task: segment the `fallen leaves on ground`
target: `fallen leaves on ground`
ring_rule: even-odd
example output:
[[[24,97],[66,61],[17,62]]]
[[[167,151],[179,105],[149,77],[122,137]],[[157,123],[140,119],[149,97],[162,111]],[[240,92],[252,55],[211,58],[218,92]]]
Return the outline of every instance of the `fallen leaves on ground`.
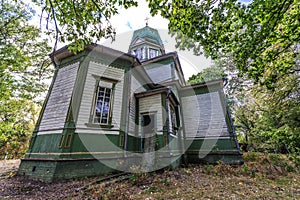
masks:
[[[292,166],[292,172],[286,163],[289,161],[280,157],[272,157],[266,154],[254,154],[256,155],[244,154],[245,164],[240,166],[232,166],[221,163],[214,165],[191,165],[171,170],[165,170],[149,173],[132,174],[128,179],[108,185],[103,183],[89,185],[85,190],[76,190],[87,184],[95,181],[98,177],[89,178],[55,183],[46,183],[30,180],[22,176],[6,176],[6,178],[0,180],[0,198],[15,199],[123,199],[145,199],[149,200],[160,199],[259,199],[300,199],[300,175],[298,169]]]

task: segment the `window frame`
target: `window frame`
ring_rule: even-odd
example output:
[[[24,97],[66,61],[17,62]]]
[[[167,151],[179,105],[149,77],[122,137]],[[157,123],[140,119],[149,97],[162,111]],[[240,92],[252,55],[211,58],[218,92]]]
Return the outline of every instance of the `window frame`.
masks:
[[[90,117],[89,121],[89,125],[91,125],[97,127],[107,128],[111,128],[113,127],[112,123],[113,111],[114,99],[115,93],[115,89],[117,82],[120,82],[118,80],[112,79],[105,77],[101,77],[93,75],[96,79],[96,82],[94,92],[92,105]],[[96,109],[96,105],[99,91],[100,87],[105,88],[107,88],[100,85],[101,81],[106,82],[112,84],[112,87],[108,89],[111,89],[109,101],[109,108],[107,120],[107,123],[95,122]]]
[[[169,124],[170,122],[171,134],[173,135],[177,135],[179,127],[177,126],[179,125],[178,122],[179,118],[178,120],[178,111],[177,106],[176,106],[171,103],[172,104],[169,104],[170,109],[169,112],[170,121]]]
[[[159,55],[159,49],[154,48],[150,47],[149,48],[149,54],[148,52],[149,58],[147,59],[150,59],[156,57]],[[153,57],[151,55],[151,51],[154,51],[155,52],[155,56]]]
[[[136,57],[140,60],[144,59],[143,56],[143,48],[141,47],[139,47],[134,50],[135,54]]]
[[[108,125],[109,123],[109,119],[111,115],[111,110],[112,104],[111,106],[112,96],[112,92],[113,88],[111,86],[111,88],[103,86],[100,85],[100,81],[99,84],[97,88],[96,97],[94,107],[93,119],[93,123],[98,124],[104,125]],[[102,92],[102,96],[101,94]]]

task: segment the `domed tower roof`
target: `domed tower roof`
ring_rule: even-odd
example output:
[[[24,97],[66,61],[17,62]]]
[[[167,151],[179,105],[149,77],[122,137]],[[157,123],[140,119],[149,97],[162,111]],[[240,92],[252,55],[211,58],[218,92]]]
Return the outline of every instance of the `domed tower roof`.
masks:
[[[146,60],[155,57],[159,55],[165,54],[164,46],[160,36],[157,30],[146,25],[146,26],[140,29],[134,31],[130,44],[128,52],[133,55],[136,55],[141,61]]]
[[[163,44],[159,34],[157,30],[153,28],[152,28],[147,25],[148,26],[145,26],[145,27],[134,31],[133,36],[131,41],[131,45],[136,39],[137,38],[143,38],[151,40],[152,42],[157,44],[163,46]]]

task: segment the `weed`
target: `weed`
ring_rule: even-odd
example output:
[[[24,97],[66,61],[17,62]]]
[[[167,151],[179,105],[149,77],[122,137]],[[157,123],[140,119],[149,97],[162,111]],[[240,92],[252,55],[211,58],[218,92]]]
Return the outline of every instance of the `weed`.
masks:
[[[212,165],[205,165],[204,168],[205,171],[209,173],[211,173],[212,169],[213,171],[214,166]]]
[[[242,165],[244,166],[241,166],[242,172],[247,173],[248,173],[249,169],[250,168],[246,165]]]
[[[262,174],[261,173],[257,173],[256,178],[257,176],[258,180],[263,180],[264,178]]]
[[[283,186],[289,184],[291,180],[287,177],[281,177],[277,179],[276,178],[276,183],[279,185]]]
[[[214,167],[213,171],[215,175],[222,175],[231,174],[235,172],[233,168],[229,165],[222,162],[217,162],[219,163],[215,166]]]
[[[293,154],[289,154],[289,160],[292,161],[297,169],[300,170],[300,156],[296,153],[291,153]]]
[[[157,188],[155,186],[152,186],[148,187],[145,191],[150,193],[154,193],[157,192]]]
[[[129,179],[132,184],[135,184],[137,179],[136,175],[132,174],[134,175],[131,175]]]
[[[247,152],[249,153],[245,153],[243,154],[243,158],[246,162],[247,161],[253,162],[258,160],[259,156],[259,154],[255,152]]]
[[[291,165],[286,162],[284,164],[285,169],[289,172],[296,172],[296,169]]]
[[[278,166],[282,166],[282,162],[280,161],[282,161],[279,155],[277,154],[269,154],[269,158],[272,162],[273,164]]]
[[[160,182],[164,185],[169,185],[170,184],[170,180],[166,178],[164,179]]]
[[[191,172],[191,170],[187,168],[183,168],[183,171],[188,174],[192,173]]]

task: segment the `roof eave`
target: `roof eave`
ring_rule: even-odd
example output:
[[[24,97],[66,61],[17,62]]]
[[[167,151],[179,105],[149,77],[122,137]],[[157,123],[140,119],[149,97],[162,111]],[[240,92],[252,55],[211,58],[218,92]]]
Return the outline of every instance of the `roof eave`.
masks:
[[[104,54],[108,55],[121,59],[126,60],[133,63],[138,62],[139,66],[141,64],[139,61],[135,61],[137,60],[136,57],[130,54],[120,51],[101,45],[97,44],[88,44],[90,45],[85,45],[84,50],[83,50],[80,52],[87,51],[95,51],[95,52]],[[60,60],[70,57],[75,55],[76,54],[68,49],[68,45],[67,45],[48,55],[53,59],[53,61],[56,63]]]

